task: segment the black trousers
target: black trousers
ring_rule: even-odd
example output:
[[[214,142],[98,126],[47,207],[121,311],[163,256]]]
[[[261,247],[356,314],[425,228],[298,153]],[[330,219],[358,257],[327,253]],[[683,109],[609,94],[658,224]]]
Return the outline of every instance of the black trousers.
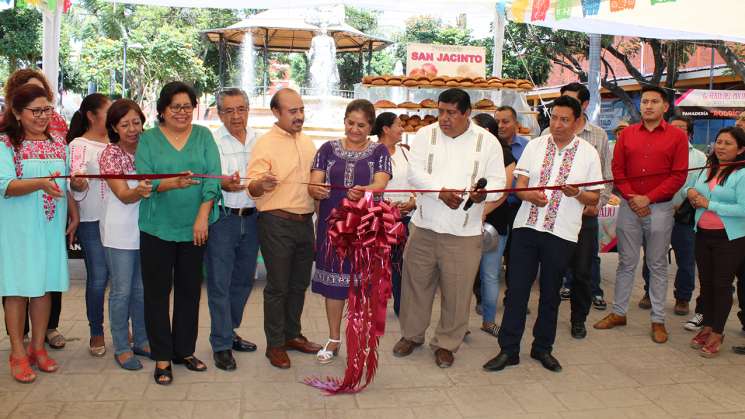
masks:
[[[47,328],[48,330],[52,329],[56,329],[59,327],[59,323],[61,311],[62,296],[62,292],[50,292],[51,304],[51,309],[50,316]],[[29,307],[27,304],[27,313],[24,326],[24,335],[28,335],[30,331],[30,322],[28,313]],[[2,303],[4,308],[6,297],[2,297]],[[6,324],[6,333],[7,331],[7,322]]]
[[[314,256],[314,233],[312,220],[296,221],[285,219],[266,213],[258,213],[258,230],[260,243],[267,273],[267,282],[263,292],[264,300],[264,328],[268,347],[282,347],[286,342],[301,335],[301,319],[306,291],[310,283],[311,273]]]
[[[144,311],[147,333],[151,349],[152,359],[159,361],[165,361],[187,357],[194,354],[198,331],[198,316],[201,293],[202,265],[205,246],[199,247],[190,242],[172,242],[141,232],[140,237],[140,249],[144,296]],[[174,293],[173,319],[169,316],[170,296],[172,288]]]
[[[537,231],[531,228],[519,228],[513,230],[510,257],[512,268],[512,275],[510,285],[507,289],[504,313],[498,339],[502,351],[512,354],[520,353],[520,344],[525,328],[528,303],[532,286],[540,267],[540,294],[538,314],[533,330],[533,349],[540,352],[551,352],[555,338],[561,287],[564,273],[568,266],[576,244],[549,233]]]
[[[582,223],[573,257],[569,268],[573,274],[573,278],[571,292],[571,323],[577,322],[584,323],[590,310],[592,295],[591,296],[592,284],[592,270],[593,258],[599,246],[598,231],[599,229],[597,217],[582,216]]]
[[[737,316],[744,331],[745,329],[745,260],[738,269],[736,276],[736,289],[739,309]],[[703,299],[700,290],[696,299],[695,313],[704,315],[704,308]],[[699,289],[700,287],[700,277],[699,279]]]
[[[703,325],[711,327],[715,333],[722,333],[732,306],[732,289],[734,278],[745,257],[745,237],[734,240],[729,240],[724,229],[718,230],[709,230],[699,228],[696,234],[695,251],[701,287],[700,292],[703,305]]]

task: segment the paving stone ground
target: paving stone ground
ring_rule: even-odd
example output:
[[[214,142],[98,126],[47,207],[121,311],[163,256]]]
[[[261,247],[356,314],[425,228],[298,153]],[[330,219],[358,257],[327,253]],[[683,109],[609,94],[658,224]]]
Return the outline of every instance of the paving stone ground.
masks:
[[[668,315],[667,325],[672,337],[667,344],[657,345],[649,339],[649,313],[635,306],[642,293],[640,276],[637,282],[629,314],[629,326],[617,330],[597,331],[589,326],[608,312],[591,310],[586,340],[573,340],[569,333],[569,303],[561,304],[555,356],[563,363],[564,371],[558,374],[546,371],[528,355],[531,339],[530,332],[523,341],[522,364],[498,373],[484,373],[480,366],[497,352],[496,339],[480,331],[480,317],[473,312],[470,321],[472,333],[456,354],[455,364],[450,369],[439,369],[426,345],[405,359],[394,358],[390,350],[399,337],[399,325],[390,309],[386,333],[381,342],[381,364],[375,382],[361,394],[328,397],[300,382],[310,375],[342,376],[344,357],[327,366],[318,366],[312,355],[290,354],[293,367],[287,371],[271,367],[264,356],[262,296],[263,281],[258,281],[248,305],[239,334],[259,344],[259,352],[236,355],[239,370],[228,373],[214,368],[208,341],[209,319],[205,290],[200,309],[200,329],[196,355],[208,363],[208,372],[196,373],[174,365],[174,384],[165,388],[152,382],[153,361],[146,360],[144,370],[130,373],[119,368],[110,354],[101,359],[88,355],[88,328],[85,314],[83,270],[79,261],[71,261],[71,289],[64,297],[60,331],[70,340],[64,350],[52,352],[62,369],[53,374],[41,374],[34,384],[24,385],[12,381],[6,361],[10,343],[5,335],[0,338],[0,417],[23,418],[219,418],[270,419],[423,418],[712,418],[745,418],[745,357],[730,352],[729,346],[745,342],[733,309],[726,331],[725,349],[717,359],[704,359],[687,346],[692,334],[682,329],[683,317]],[[303,317],[304,334],[321,343],[328,334],[322,299],[309,292]],[[603,284],[609,303],[612,299],[616,255],[602,255]],[[531,310],[537,314],[537,287],[531,299]],[[672,286],[666,308],[672,313]],[[536,315],[530,315],[527,326],[529,332]],[[439,317],[439,306],[436,302],[433,319]]]

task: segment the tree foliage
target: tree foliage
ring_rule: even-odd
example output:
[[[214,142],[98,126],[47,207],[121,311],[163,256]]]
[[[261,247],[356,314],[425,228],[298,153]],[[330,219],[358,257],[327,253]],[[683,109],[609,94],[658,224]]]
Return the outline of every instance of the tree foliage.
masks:
[[[0,56],[5,57],[7,61],[9,73],[21,67],[35,66],[37,61],[41,59],[42,50],[41,45],[41,14],[38,10],[31,8],[12,8],[0,11]]]

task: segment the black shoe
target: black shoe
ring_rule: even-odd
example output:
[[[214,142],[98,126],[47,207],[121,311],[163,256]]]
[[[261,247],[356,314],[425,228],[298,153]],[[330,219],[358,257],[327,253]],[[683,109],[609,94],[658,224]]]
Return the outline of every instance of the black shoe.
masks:
[[[239,335],[235,335],[233,339],[232,345],[232,349],[239,352],[253,352],[257,350],[257,345],[249,341],[242,339]]]
[[[511,366],[518,365],[520,361],[518,354],[509,354],[502,351],[497,356],[493,358],[483,365],[483,369],[487,371],[499,371],[503,370],[507,366]]]
[[[229,371],[234,371],[237,367],[236,362],[232,354],[232,350],[224,350],[213,353],[213,358],[215,362],[216,367],[222,370]]]
[[[732,349],[734,353],[742,355],[745,355],[745,346],[732,346]]]
[[[207,370],[207,366],[203,362],[194,356],[192,355],[182,358],[175,358],[171,361],[175,364],[180,365],[184,365],[188,370],[198,372],[202,372]]]
[[[582,339],[586,337],[587,333],[587,331],[584,322],[572,322],[571,327],[571,336],[576,339]]]
[[[173,380],[172,367],[170,363],[166,368],[161,368],[157,367],[157,362],[154,372],[154,379],[156,384],[163,385],[170,385]]]
[[[602,311],[607,309],[607,303],[601,295],[597,295],[592,297],[592,304],[595,309],[600,310]]]
[[[542,366],[547,369],[554,372],[559,372],[563,370],[559,362],[556,358],[552,356],[550,352],[540,352],[532,349],[530,354],[531,358],[535,359],[541,362]]]

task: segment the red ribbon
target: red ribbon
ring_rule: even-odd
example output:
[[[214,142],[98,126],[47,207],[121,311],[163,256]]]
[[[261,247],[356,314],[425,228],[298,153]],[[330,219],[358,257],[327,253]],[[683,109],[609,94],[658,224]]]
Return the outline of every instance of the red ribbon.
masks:
[[[375,202],[369,192],[356,203],[345,198],[328,216],[327,251],[335,253],[341,267],[346,259],[351,263],[350,283],[348,298],[346,335],[347,363],[344,378],[328,377],[324,380],[317,378],[306,378],[305,383],[331,394],[354,393],[361,391],[373,380],[377,367],[379,338],[384,335],[387,303],[392,293],[391,274],[391,254],[393,246],[403,244],[406,239],[406,231],[398,209],[383,201]]]
[[[512,193],[524,191],[547,190],[559,190],[566,186],[583,187],[601,185],[611,183],[621,183],[648,178],[661,177],[667,177],[674,173],[685,172],[706,169],[711,167],[710,165],[702,166],[685,169],[674,169],[666,171],[641,175],[609,179],[572,184],[562,185],[550,185],[520,188],[485,189],[483,192],[488,193]],[[182,173],[171,173],[169,174],[90,175],[74,175],[78,178],[109,179],[140,180],[154,180],[186,176]],[[441,189],[374,189],[367,192],[378,193],[440,193]],[[192,174],[188,177],[196,178],[217,179],[233,179],[233,176],[223,175]],[[332,185],[304,182],[300,182],[301,184],[327,187],[333,189],[342,189],[347,190],[352,188],[340,185]],[[745,161],[734,161],[736,162],[720,163],[720,167],[745,165]],[[23,178],[21,179],[56,178],[70,178],[73,176],[67,175],[60,175],[52,176]],[[242,180],[253,180],[248,178],[239,178]]]

